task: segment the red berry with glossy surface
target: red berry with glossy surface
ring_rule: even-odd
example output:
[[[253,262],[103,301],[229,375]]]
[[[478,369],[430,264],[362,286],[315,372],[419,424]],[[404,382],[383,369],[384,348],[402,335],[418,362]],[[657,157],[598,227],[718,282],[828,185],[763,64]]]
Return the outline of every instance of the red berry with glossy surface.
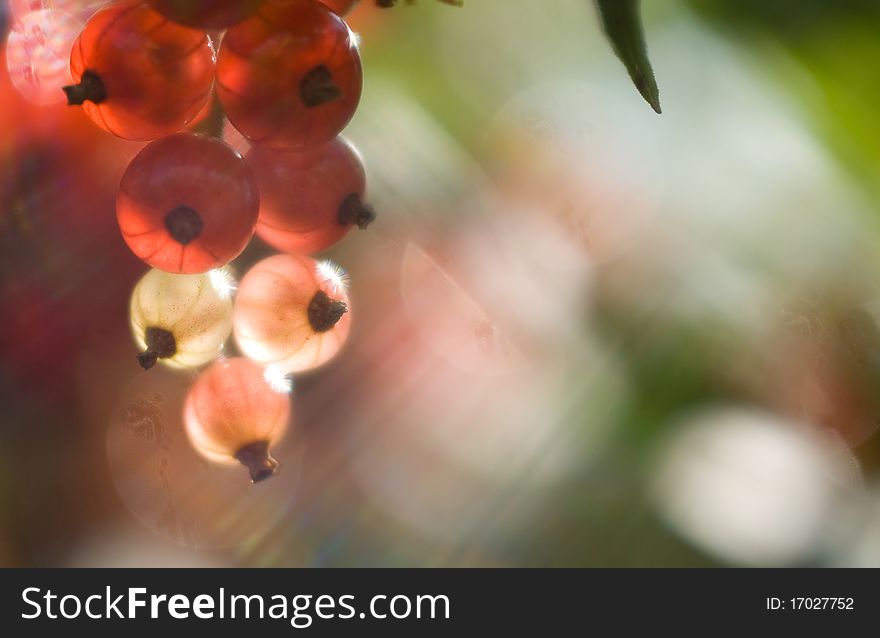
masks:
[[[217,94],[230,122],[252,142],[279,149],[300,150],[320,145],[333,139],[351,119],[360,99],[362,84],[362,67],[354,36],[340,17],[316,0],[268,0],[258,13],[228,30],[221,44],[217,62]]]
[[[314,369],[335,357],[347,339],[350,329],[350,303],[345,286],[344,272],[329,261],[318,262],[309,257],[301,255],[274,255],[255,264],[240,281],[233,309],[233,329],[239,349],[248,357],[286,374]]]
[[[248,17],[258,10],[264,0],[146,0],[155,10],[173,21],[187,26],[209,30],[226,28]]]
[[[278,464],[270,455],[269,450],[284,435],[290,421],[291,403],[289,395],[273,388],[265,379],[263,367],[245,358],[232,358],[217,362],[201,373],[187,395],[184,410],[184,421],[187,435],[194,448],[204,457],[217,463],[232,463],[239,462],[247,467],[253,482],[265,480],[277,472]]]
[[[254,146],[245,157],[255,173],[260,193],[260,213],[257,229],[258,236],[272,246],[281,251],[309,254],[325,250],[338,242],[355,226],[365,228],[375,217],[375,213],[363,200],[365,192],[365,175],[363,165],[357,151],[344,139],[340,137],[315,149],[302,152],[276,151]]]
[[[117,218],[122,235],[132,251],[150,266],[172,273],[202,273],[226,264],[242,252],[253,235],[259,210],[259,196],[253,173],[241,156],[220,140],[190,133],[180,133],[150,143],[133,159],[122,178],[117,198]]]
[[[133,140],[151,140],[180,130],[199,113],[209,96],[213,81],[213,56],[206,33],[175,24],[142,3],[122,2],[96,13],[89,21],[73,46],[70,64],[74,85],[63,87],[70,105],[80,105],[96,125],[120,137]]]

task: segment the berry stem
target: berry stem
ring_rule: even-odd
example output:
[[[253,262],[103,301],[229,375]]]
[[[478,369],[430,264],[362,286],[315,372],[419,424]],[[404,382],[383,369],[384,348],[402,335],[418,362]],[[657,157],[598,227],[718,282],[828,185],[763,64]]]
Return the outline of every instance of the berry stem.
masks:
[[[317,333],[322,333],[331,330],[341,318],[348,310],[344,301],[331,299],[323,290],[317,290],[308,307],[308,316],[311,327]]]
[[[339,223],[344,226],[355,224],[361,229],[366,229],[368,225],[374,221],[376,217],[375,210],[370,206],[362,201],[358,194],[352,193],[345,198],[339,208],[337,218]]]
[[[256,441],[242,447],[235,453],[234,457],[248,469],[252,482],[255,483],[265,480],[277,473],[279,465],[277,461],[269,454],[269,445],[268,441]]]
[[[338,99],[342,97],[342,92],[334,82],[330,69],[323,65],[318,65],[305,74],[300,83],[300,95],[304,104],[309,107],[316,107],[321,105]]]
[[[164,221],[166,229],[171,237],[180,244],[185,246],[198,237],[202,233],[204,224],[201,217],[197,211],[190,207],[185,205],[179,205],[166,214]]]
[[[79,83],[62,87],[62,89],[67,97],[68,105],[81,105],[86,101],[90,101],[96,104],[103,102],[107,97],[105,85],[98,74],[89,70],[85,70],[82,75]]]
[[[146,349],[137,355],[138,362],[145,371],[151,368],[157,363],[159,358],[167,358],[176,355],[176,342],[173,335],[170,331],[156,327],[148,327],[145,332],[145,337]]]

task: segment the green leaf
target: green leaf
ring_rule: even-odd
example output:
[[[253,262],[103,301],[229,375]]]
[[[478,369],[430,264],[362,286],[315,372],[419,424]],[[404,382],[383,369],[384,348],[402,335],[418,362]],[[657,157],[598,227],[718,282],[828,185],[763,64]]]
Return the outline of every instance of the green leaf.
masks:
[[[661,113],[658,88],[651,65],[648,58],[639,7],[639,0],[595,0],[604,31],[610,42],[615,53],[625,66],[637,90],[653,109],[656,113]]]

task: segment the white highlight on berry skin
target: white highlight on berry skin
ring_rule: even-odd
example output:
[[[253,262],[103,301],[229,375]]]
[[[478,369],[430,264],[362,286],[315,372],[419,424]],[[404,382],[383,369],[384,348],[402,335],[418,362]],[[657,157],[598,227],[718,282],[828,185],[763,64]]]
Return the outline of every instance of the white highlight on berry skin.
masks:
[[[349,27],[348,29],[350,48],[355,49],[359,49],[361,41],[361,36],[353,31]]]
[[[208,40],[211,51],[212,60],[216,65],[219,47],[222,36],[218,36],[210,33],[208,33]]]
[[[273,391],[282,394],[289,394],[293,389],[293,379],[284,371],[282,367],[275,364],[266,365],[263,375],[264,379]]]
[[[208,277],[211,281],[211,286],[221,299],[230,299],[235,291],[238,290],[238,283],[231,271],[227,268],[216,268],[208,272]]]
[[[343,267],[329,260],[323,260],[316,263],[316,272],[319,278],[330,286],[332,292],[337,293],[348,290],[349,276]]]
[[[231,271],[226,268],[220,268],[209,271],[208,275],[212,286],[216,293],[223,299],[227,299],[231,298],[235,290],[237,290],[237,282]]]

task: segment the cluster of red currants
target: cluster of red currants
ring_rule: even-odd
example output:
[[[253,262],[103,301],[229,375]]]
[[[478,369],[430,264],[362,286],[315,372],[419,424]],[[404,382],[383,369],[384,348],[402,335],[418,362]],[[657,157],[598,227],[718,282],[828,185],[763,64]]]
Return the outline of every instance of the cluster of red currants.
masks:
[[[128,165],[117,195],[117,217],[122,236],[135,255],[154,268],[136,286],[131,303],[131,324],[142,350],[137,359],[146,370],[160,361],[175,367],[195,367],[214,361],[232,331],[243,357],[217,360],[196,379],[186,402],[184,420],[190,440],[200,453],[212,460],[242,462],[255,482],[273,475],[276,465],[268,450],[286,429],[291,402],[277,378],[318,366],[334,356],[349,332],[349,305],[344,278],[337,266],[308,257],[337,243],[354,226],[367,227],[375,214],[364,202],[365,173],[357,151],[338,134],[352,118],[361,96],[362,70],[356,39],[340,15],[352,8],[354,0],[127,0],[110,4],[90,18],[73,46],[70,64],[74,84],[63,88],[71,105],[80,105],[95,124],[122,139],[150,141]],[[255,233],[283,253],[258,262],[243,278],[233,301],[223,268],[243,251]],[[207,111],[224,116],[253,145],[244,158],[218,137],[181,130]]]

